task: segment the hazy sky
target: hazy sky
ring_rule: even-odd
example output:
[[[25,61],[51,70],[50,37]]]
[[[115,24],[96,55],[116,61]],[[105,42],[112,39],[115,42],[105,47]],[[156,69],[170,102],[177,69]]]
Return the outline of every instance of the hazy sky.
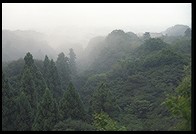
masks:
[[[148,31],[153,32],[159,32],[163,31],[167,28],[176,24],[182,24],[187,25],[191,27],[191,3],[156,3],[158,4],[148,3],[144,4],[138,3],[76,3],[36,3],[2,3],[2,29],[6,29],[15,30],[19,29],[24,30],[36,30],[41,32],[50,33],[62,31],[62,29],[67,29],[71,35],[72,28],[76,35],[81,36],[82,34],[75,33],[78,31],[79,32],[85,31],[83,36],[93,36],[93,32],[101,33],[105,30],[105,34],[115,29],[121,29],[126,32],[131,31],[136,33]],[[87,34],[88,29],[90,33],[90,35]]]

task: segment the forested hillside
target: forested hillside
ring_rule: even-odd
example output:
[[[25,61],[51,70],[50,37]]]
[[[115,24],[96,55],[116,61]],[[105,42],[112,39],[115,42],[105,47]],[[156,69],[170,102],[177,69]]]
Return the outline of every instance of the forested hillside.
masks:
[[[158,131],[181,130],[191,130],[191,31],[188,29],[177,36],[164,35],[159,38],[151,38],[150,34],[146,32],[143,36],[139,37],[133,32],[125,32],[122,30],[114,30],[105,37],[96,37],[90,40],[88,45],[84,52],[84,54],[77,63],[77,56],[72,48],[69,49],[69,55],[62,52],[56,55],[57,59],[52,59],[49,55],[53,54],[51,49],[45,51],[45,60],[37,59],[35,51],[28,51],[23,54],[18,52],[19,56],[23,55],[23,58],[15,60],[11,57],[4,57],[12,61],[8,62],[2,62],[2,130],[7,131],[70,131]],[[14,47],[14,41],[19,39],[15,35],[9,34],[11,37],[11,42],[7,41],[2,43],[7,47]],[[24,45],[25,39],[19,45]],[[11,52],[2,52],[8,54]],[[36,44],[35,41],[32,45]]]

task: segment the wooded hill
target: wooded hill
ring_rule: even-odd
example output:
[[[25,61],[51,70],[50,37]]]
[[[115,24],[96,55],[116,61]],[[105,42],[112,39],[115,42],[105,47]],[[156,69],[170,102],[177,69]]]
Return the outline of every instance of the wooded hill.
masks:
[[[163,36],[159,38],[151,38],[149,32],[140,37],[131,32],[126,33],[121,30],[114,30],[105,37],[98,37],[91,40],[86,50],[86,55],[81,59],[80,64],[75,63],[77,56],[71,48],[68,56],[63,53],[58,54],[57,60],[51,59],[46,55],[44,60],[38,60],[28,51],[23,58],[7,63],[3,61],[2,78],[2,130],[15,130],[19,131],[23,130],[48,131],[92,131],[96,130],[103,131],[134,131],[187,130],[191,130],[191,35],[190,30],[185,32],[183,36]]]

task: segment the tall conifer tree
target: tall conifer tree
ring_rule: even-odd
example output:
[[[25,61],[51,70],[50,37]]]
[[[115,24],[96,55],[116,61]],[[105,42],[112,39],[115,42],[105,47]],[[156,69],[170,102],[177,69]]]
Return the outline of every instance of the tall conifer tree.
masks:
[[[64,91],[67,87],[69,83],[71,78],[70,77],[70,71],[68,61],[68,57],[65,57],[64,53],[63,52],[59,54],[56,62],[56,66],[58,71],[58,75],[59,74],[63,90],[64,88]]]
[[[76,75],[77,71],[76,64],[75,58],[76,60],[76,55],[73,50],[72,48],[68,50],[70,51],[69,54],[70,58],[69,62],[71,73],[72,75]]]
[[[58,111],[58,107],[56,102],[52,95],[51,91],[48,89],[46,89],[44,94],[43,97],[42,101],[39,103],[38,108],[35,119],[33,125],[33,130],[38,131],[47,131],[52,130],[54,126],[58,121],[59,118],[58,113],[59,113]]]
[[[14,98],[15,97],[12,90],[11,89],[8,79],[6,78],[3,72],[2,73],[2,130],[6,130],[4,131],[10,130],[14,130],[15,128],[15,124],[16,108],[16,104]]]
[[[60,102],[60,111],[63,118],[64,119],[65,119],[70,117],[74,119],[84,119],[84,115],[85,113],[83,105],[79,95],[76,91],[72,83],[70,83],[67,90],[65,91],[64,96]]]
[[[34,114],[31,106],[29,102],[29,99],[27,95],[23,92],[21,92],[21,93],[17,98],[16,103],[17,101],[17,109],[16,124],[16,130],[21,131],[30,131],[31,129],[32,124],[33,120],[33,114]]]
[[[52,58],[50,62],[49,57],[48,59],[47,54],[45,57],[43,69],[43,75],[47,85],[50,90],[51,90],[54,97],[60,99],[58,98],[62,97],[63,91],[62,93],[62,88],[59,76],[57,70],[57,68],[54,61],[53,60]]]

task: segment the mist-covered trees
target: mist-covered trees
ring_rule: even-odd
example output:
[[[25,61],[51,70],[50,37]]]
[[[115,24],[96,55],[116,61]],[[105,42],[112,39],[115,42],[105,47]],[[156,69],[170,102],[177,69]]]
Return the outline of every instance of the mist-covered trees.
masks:
[[[171,118],[170,119],[171,115],[166,106],[160,104],[166,99],[166,93],[171,94],[173,88],[175,89],[184,75],[183,66],[188,64],[190,60],[190,49],[191,44],[187,38],[181,38],[181,40],[175,40],[179,45],[175,44],[167,43],[160,38],[149,38],[135,48],[128,52],[120,49],[116,49],[119,47],[112,46],[115,48],[107,49],[103,50],[104,54],[100,55],[99,61],[95,61],[94,67],[89,69],[93,69],[88,72],[88,78],[84,84],[83,89],[80,93],[84,100],[86,105],[88,106],[87,100],[94,97],[98,100],[98,95],[95,95],[98,88],[97,83],[106,82],[109,88],[115,97],[120,110],[120,115],[118,115],[118,119],[121,123],[126,124],[127,130],[166,130],[176,121]],[[93,107],[98,106],[97,110],[98,109],[103,109],[102,106],[103,103],[98,103],[104,99],[104,97],[100,97],[100,101],[90,102],[89,113],[93,113]],[[101,66],[105,66],[107,64],[114,65],[108,70],[100,69]],[[108,51],[113,52],[114,55],[120,55],[122,53],[126,56],[112,57]],[[115,59],[118,62],[111,62]],[[165,122],[164,124],[161,122]],[[128,112],[131,111],[132,113]]]
[[[190,130],[191,122],[191,89],[191,71],[190,67],[191,59],[191,40],[183,35],[180,39],[171,37],[173,41],[169,42],[169,37],[143,39],[142,37],[138,37],[132,33],[126,33],[121,30],[116,30],[109,35],[96,44],[103,48],[99,49],[99,54],[95,56],[92,65],[83,72],[73,73],[79,65],[76,63],[74,50],[70,49],[69,57],[65,56],[63,52],[59,54],[57,60],[55,61],[46,55],[44,60],[36,60],[31,53],[27,53],[22,59],[3,65],[2,76],[2,130],[15,130],[22,131],[26,130],[39,131],[85,131],[89,130],[108,131],[117,131],[121,130],[140,131],[151,130],[155,131],[164,130]],[[95,50],[92,48],[88,56],[91,56]],[[184,66],[188,65],[187,71],[184,71]],[[167,105],[161,105],[165,100]]]
[[[70,70],[72,75],[76,75],[77,71],[76,64],[75,58],[76,60],[76,55],[73,50],[72,48],[68,50],[70,51],[69,54],[70,57],[69,62]]]
[[[38,104],[40,101],[47,85],[46,84],[44,79],[40,71],[39,71],[34,63],[34,60],[32,55],[28,52],[24,58],[25,62],[24,68],[21,74],[21,79],[20,81],[21,85],[17,99],[16,104],[17,108],[16,113],[17,113],[16,118],[17,125],[16,129],[19,130],[31,130],[32,124],[34,120],[34,115],[36,112]]]
[[[42,73],[39,71],[34,63],[33,56],[28,52],[25,57],[24,59],[25,61],[24,69],[23,70],[21,80],[21,91],[23,91],[27,96],[31,106],[34,109],[36,109],[37,105],[37,101],[38,102],[40,101],[43,94],[44,94],[44,90],[45,90],[47,86],[43,77]]]
[[[46,55],[44,60],[43,63],[43,75],[45,79],[47,84],[50,83],[48,79],[50,76],[49,72],[50,68],[50,61],[47,55]]]
[[[143,39],[145,40],[150,39],[150,33],[149,32],[145,32],[143,35]]]
[[[93,53],[92,56],[92,57],[96,57],[96,59],[89,68],[89,70],[94,70],[94,72],[99,73],[105,72],[111,70],[113,64],[114,64],[121,58],[126,56],[126,53],[132,53],[132,50],[142,43],[141,42],[139,39],[140,38],[134,38],[136,37],[128,33],[126,33],[122,30],[114,30],[109,34],[108,35],[103,42],[100,42],[97,46],[102,46],[102,48],[101,52],[97,53],[96,51],[97,51],[96,47],[95,48],[91,53]],[[90,54],[89,57],[91,56]],[[99,55],[96,55],[97,54]]]
[[[68,87],[64,90],[65,94],[63,99],[63,93],[61,84],[61,80],[54,61],[46,56],[42,64],[39,63],[39,67],[38,69],[33,58],[32,54],[28,52],[24,58],[24,63],[20,72],[17,73],[16,74],[20,73],[19,89],[12,89],[3,71],[2,72],[2,88],[3,104],[3,108],[2,115],[4,116],[2,121],[3,123],[3,130],[16,130],[20,131],[33,130],[37,131],[44,130],[46,131],[53,130],[54,126],[60,122],[58,121],[65,121],[70,117],[77,120],[85,119],[85,112],[81,101],[79,95],[71,82]],[[58,67],[67,73],[63,78],[69,78],[69,67],[68,61],[62,54],[59,59],[60,60],[64,58],[64,64],[61,64],[60,61],[57,61],[57,65],[63,65]],[[10,73],[9,70],[5,71],[10,75],[16,75]],[[65,107],[61,106],[65,105]]]
[[[63,52],[59,54],[56,62],[56,65],[60,79],[62,86],[62,87],[64,91],[67,87],[70,81],[70,70],[69,66],[68,61],[69,60],[67,56],[66,58]]]
[[[32,53],[35,59],[43,59],[45,55],[46,54],[54,58],[56,55],[56,51],[52,48],[50,47],[48,43],[44,38],[45,35],[46,34],[31,30],[13,30],[15,31],[9,30],[2,30],[2,61],[11,61],[16,60],[23,57],[25,52],[31,51],[31,55]]]
[[[187,29],[184,34],[185,34],[185,37],[191,37],[191,30],[192,29],[188,28]]]
[[[51,90],[55,98],[60,98],[62,96],[63,92],[61,83],[60,78],[58,73],[57,68],[54,61],[52,60],[54,59],[49,60],[49,58],[47,56],[46,54],[43,67],[43,73],[44,79],[45,79],[49,89]]]

